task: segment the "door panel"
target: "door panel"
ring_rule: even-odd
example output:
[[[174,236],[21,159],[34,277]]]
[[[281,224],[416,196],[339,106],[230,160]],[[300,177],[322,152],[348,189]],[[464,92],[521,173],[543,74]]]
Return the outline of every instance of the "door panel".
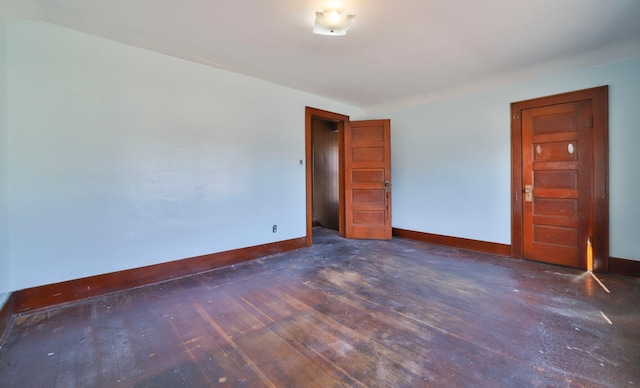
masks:
[[[531,198],[525,198],[523,205],[523,236],[524,258],[567,266],[581,268],[585,267],[586,248],[589,235],[590,215],[592,200],[592,185],[593,161],[591,137],[591,101],[586,100],[527,109],[522,111],[522,134],[523,184],[531,190]]]
[[[390,120],[371,120],[369,121],[356,121],[350,122],[349,130],[345,131],[345,204],[346,238],[375,239],[391,239],[391,177]]]

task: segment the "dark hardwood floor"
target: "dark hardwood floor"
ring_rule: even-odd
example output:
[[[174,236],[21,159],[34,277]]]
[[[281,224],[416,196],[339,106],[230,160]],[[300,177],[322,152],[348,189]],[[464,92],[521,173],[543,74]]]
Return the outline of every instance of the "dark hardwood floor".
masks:
[[[0,349],[0,387],[184,387],[231,386],[304,387],[377,386],[404,387],[433,386],[459,387],[596,386],[626,387],[640,385],[640,283],[634,278],[600,276],[611,293],[606,293],[591,276],[577,270],[452,249],[397,238],[391,241],[360,241],[340,239],[333,231],[315,229],[313,247],[67,306],[16,316]]]

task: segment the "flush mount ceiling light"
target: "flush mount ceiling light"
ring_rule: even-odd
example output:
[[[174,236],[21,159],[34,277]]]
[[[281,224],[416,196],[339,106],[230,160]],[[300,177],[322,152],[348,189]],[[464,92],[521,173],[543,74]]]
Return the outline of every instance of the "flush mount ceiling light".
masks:
[[[326,35],[341,36],[346,35],[347,31],[351,24],[351,22],[355,15],[343,15],[340,11],[334,10],[329,10],[322,12],[316,12],[315,24],[313,29],[313,33],[321,35]]]

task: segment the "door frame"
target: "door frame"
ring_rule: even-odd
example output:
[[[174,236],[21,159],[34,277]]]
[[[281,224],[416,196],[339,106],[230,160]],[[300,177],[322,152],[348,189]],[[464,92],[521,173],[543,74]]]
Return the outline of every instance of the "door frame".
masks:
[[[608,272],[609,236],[608,162],[608,86],[592,88],[511,103],[511,258],[523,258],[523,169],[522,146],[522,111],[526,109],[585,100],[592,100],[593,170],[593,178],[591,212],[591,218],[589,226],[592,246],[593,272]],[[580,259],[587,270],[587,257]]]
[[[310,107],[305,107],[305,147],[306,179],[306,247],[312,246],[313,214],[313,152],[312,119],[318,119],[335,123],[338,130],[339,178],[339,235],[345,237],[345,211],[344,202],[345,198],[344,181],[344,134],[349,125],[350,120],[349,116]]]

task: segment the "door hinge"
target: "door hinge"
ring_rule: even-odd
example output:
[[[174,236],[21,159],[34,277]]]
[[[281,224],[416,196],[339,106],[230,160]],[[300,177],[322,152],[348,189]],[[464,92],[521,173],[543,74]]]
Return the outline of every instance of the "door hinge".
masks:
[[[513,120],[518,120],[519,118],[518,114],[514,113],[513,116]]]
[[[584,120],[584,128],[592,128],[593,126],[593,118],[589,118]]]

